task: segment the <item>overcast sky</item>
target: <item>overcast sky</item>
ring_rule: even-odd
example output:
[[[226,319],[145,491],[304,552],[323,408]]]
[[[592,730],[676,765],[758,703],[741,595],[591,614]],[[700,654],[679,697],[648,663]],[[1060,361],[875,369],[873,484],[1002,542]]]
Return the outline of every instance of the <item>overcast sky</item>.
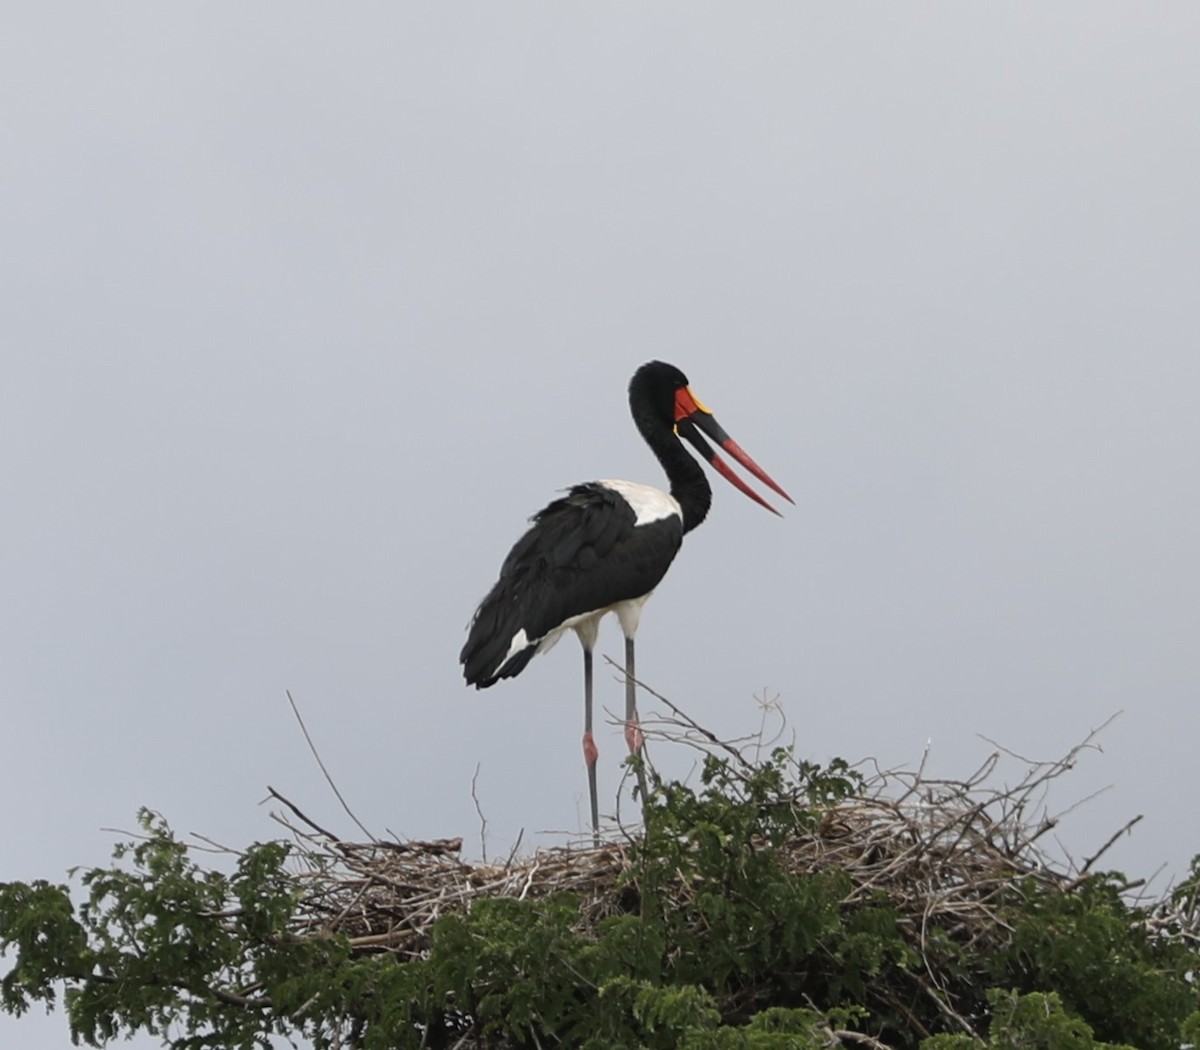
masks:
[[[270,783],[326,824],[355,835],[309,755],[284,698],[290,688],[342,793],[372,830],[480,842],[470,782],[477,765],[490,854],[560,842],[587,827],[579,646],[571,639],[488,692],[464,689],[456,660],[470,615],[529,516],[568,484],[605,476],[662,483],[627,414],[625,385],[636,366],[654,356],[678,364],[732,435],[797,498],[779,521],[715,478],[715,506],[644,613],[638,673],[717,732],[734,736],[758,727],[757,693],[781,697],[800,757],[916,765],[930,740],[935,772],[965,776],[991,751],[980,733],[1032,758],[1056,758],[1116,711],[1125,712],[1050,799],[1052,810],[1107,788],[1062,825],[1063,846],[1084,857],[1134,814],[1146,820],[1108,855],[1112,866],[1164,881],[1200,849],[1200,553],[1200,320],[1200,7],[1090,2],[1052,5],[411,5],[32,4],[10,11],[0,43],[0,354],[0,797],[6,798],[0,879],[65,878],[68,866],[102,864],[140,805],[158,808],[177,828],[241,845],[277,834],[261,801]],[[42,1049],[68,1045],[64,1019],[0,1020],[0,1044]],[[610,812],[624,746],[617,728],[599,733],[602,804]],[[597,699],[617,712],[623,688],[602,664]],[[621,654],[615,621],[602,634],[601,653]],[[686,773],[690,759],[660,753],[663,766]]]

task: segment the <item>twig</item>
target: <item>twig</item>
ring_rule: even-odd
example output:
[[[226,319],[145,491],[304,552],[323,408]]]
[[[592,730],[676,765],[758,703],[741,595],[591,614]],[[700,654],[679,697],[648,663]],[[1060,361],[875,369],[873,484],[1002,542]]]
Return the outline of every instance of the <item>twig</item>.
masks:
[[[357,827],[369,838],[374,838],[349,807],[326,767],[312,739],[290,691],[286,690],[286,695],[295,717],[302,731],[310,750],[330,787],[344,810]]]
[[[327,839],[332,843],[337,843],[339,838],[309,818],[293,803],[268,784],[267,789],[270,796],[281,802],[291,810],[296,817],[319,834]]]
[[[486,841],[487,821],[482,810],[477,792],[477,782],[481,767],[481,763],[477,763],[476,767],[471,780],[471,796],[480,821],[480,831],[481,853],[483,862],[487,863],[487,850]]]
[[[824,1031],[831,1041],[856,1043],[869,1047],[873,1050],[893,1050],[888,1045],[873,1037],[860,1032],[838,1029],[833,1029],[827,1026]]]
[[[745,770],[753,769],[752,764],[742,755],[740,751],[697,722],[664,696],[647,685],[635,676],[629,676],[623,667],[606,655],[604,659],[626,679],[631,679],[635,685],[668,707],[672,713],[692,730],[700,734],[713,747],[726,752]]]
[[[507,869],[512,867],[514,859],[517,854],[523,838],[524,828],[522,827],[519,831],[516,839],[505,863],[505,868]]]
[[[1115,832],[1109,838],[1096,853],[1086,859],[1079,870],[1081,876],[1085,875],[1096,861],[1107,852],[1112,845],[1123,835],[1130,831],[1133,827],[1143,819],[1143,815],[1137,815]]]

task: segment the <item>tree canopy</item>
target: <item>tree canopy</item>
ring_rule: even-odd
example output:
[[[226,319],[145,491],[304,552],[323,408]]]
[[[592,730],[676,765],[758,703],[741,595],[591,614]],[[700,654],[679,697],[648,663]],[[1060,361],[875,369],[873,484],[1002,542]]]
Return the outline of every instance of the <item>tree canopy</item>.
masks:
[[[238,854],[231,870],[220,870],[178,838],[159,814],[141,812],[142,837],[118,845],[112,864],[82,871],[76,901],[68,886],[41,880],[0,884],[0,949],[9,966],[0,983],[0,1006],[18,1016],[35,1003],[64,1006],[74,1040],[96,1045],[142,1030],[175,1049],[268,1047],[277,1036],[310,1041],[316,1048],[539,1047],[809,1050],[837,1045],[903,1050],[1041,1047],[1069,1050],[1122,1046],[1167,1050],[1200,1043],[1200,856],[1186,879],[1159,899],[1140,898],[1122,874],[1048,862],[1037,843],[1052,821],[1031,802],[1067,765],[1033,769],[1016,788],[989,788],[986,769],[962,784],[894,773],[869,780],[840,761],[818,768],[780,748],[759,762],[713,740],[697,785],[653,779],[642,827],[598,847],[545,850],[498,864],[470,864],[460,857],[461,842],[345,841],[310,822],[291,803],[291,840],[254,844]]]

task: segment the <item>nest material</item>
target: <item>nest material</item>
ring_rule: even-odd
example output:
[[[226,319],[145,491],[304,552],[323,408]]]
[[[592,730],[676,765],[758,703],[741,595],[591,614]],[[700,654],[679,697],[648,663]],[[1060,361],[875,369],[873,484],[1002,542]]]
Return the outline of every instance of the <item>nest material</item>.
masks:
[[[1081,750],[1093,746],[1093,735],[1055,762],[1027,762],[1027,773],[1010,789],[989,786],[1001,753],[996,751],[973,776],[962,782],[926,778],[923,772],[875,772],[864,793],[831,806],[809,833],[797,834],[780,849],[780,862],[793,874],[841,871],[851,879],[844,908],[884,897],[899,916],[913,943],[923,950],[925,929],[935,925],[961,943],[973,943],[982,952],[1006,943],[1009,931],[995,906],[1017,881],[1067,889],[1084,881],[1096,860],[1140,818],[1131,820],[1085,862],[1050,861],[1039,843],[1058,821],[1044,810],[1048,784],[1072,766]],[[622,912],[622,876],[630,867],[632,838],[600,845],[541,849],[525,858],[509,857],[504,864],[470,863],[462,858],[462,839],[415,842],[343,840],[312,822],[281,794],[271,792],[291,813],[276,816],[296,839],[300,869],[295,876],[302,887],[297,933],[313,935],[343,934],[358,952],[391,952],[403,959],[421,958],[428,952],[433,924],[446,913],[468,911],[477,900],[502,898],[537,899],[567,891],[580,901],[580,928],[586,932],[605,917]],[[675,717],[660,735],[707,750],[721,749],[749,768],[738,749]],[[1167,915],[1160,908],[1156,924],[1200,942],[1200,915]],[[682,883],[673,888],[682,907],[695,888]]]

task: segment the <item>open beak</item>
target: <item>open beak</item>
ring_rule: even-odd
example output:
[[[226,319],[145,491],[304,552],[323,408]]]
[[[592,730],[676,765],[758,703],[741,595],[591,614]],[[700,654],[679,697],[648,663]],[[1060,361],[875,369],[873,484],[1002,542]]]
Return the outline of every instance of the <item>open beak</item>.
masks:
[[[688,441],[713,468],[743,493],[778,516],[778,511],[756,492],[734,472],[732,468],[705,439],[701,432],[705,434],[753,475],[793,505],[794,501],[720,426],[710,410],[694,396],[688,386],[677,389],[675,396],[675,422],[678,435]]]

